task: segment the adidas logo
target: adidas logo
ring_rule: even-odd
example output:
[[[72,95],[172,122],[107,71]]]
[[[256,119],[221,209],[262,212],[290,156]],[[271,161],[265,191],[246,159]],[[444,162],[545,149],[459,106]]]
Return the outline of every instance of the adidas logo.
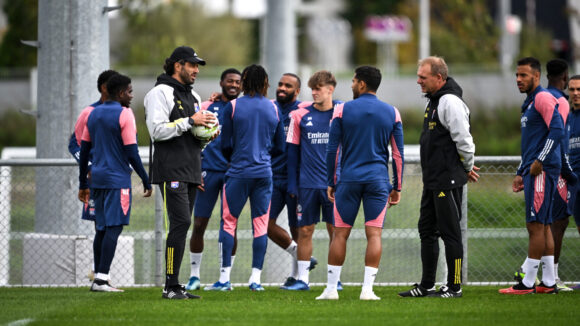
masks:
[[[221,269],[221,272],[225,272],[225,269]]]
[[[444,192],[439,192],[441,193],[437,196],[440,198],[445,197],[445,196]]]
[[[332,274],[334,273],[330,270],[329,269],[328,274]]]
[[[196,265],[196,262],[192,262],[191,265]]]

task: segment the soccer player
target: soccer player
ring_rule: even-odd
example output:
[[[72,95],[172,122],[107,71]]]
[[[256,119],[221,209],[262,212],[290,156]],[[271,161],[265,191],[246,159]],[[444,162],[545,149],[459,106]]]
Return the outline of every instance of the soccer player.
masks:
[[[569,161],[576,176],[580,173],[580,75],[575,75],[570,78],[568,86],[572,109],[569,114],[566,125],[569,143]],[[580,197],[578,193],[580,189],[579,185],[571,186],[568,190],[570,194],[569,202],[569,207],[570,211],[574,217],[577,227],[578,232],[580,233]],[[580,289],[580,285],[576,285],[570,288],[573,289]],[[556,267],[555,276],[558,276]],[[566,226],[561,226],[565,230]]]
[[[553,210],[553,222],[551,225],[551,229],[554,240],[554,274],[558,291],[562,291],[567,292],[572,290],[561,281],[558,274],[559,259],[561,251],[564,234],[568,225],[571,212],[568,206],[568,193],[570,189],[576,185],[577,177],[573,172],[568,160],[568,133],[565,127],[564,136],[560,144],[560,148],[562,157],[562,170],[557,183],[557,193],[554,197]],[[546,65],[548,84],[547,90],[558,100],[558,111],[562,117],[564,126],[566,125],[570,109],[568,98],[563,91],[567,88],[568,80],[568,64],[563,59],[556,59],[549,61]],[[543,268],[547,267],[543,264]]]
[[[231,270],[231,258],[239,216],[248,198],[250,199],[253,237],[253,248],[252,271],[248,284],[251,291],[264,291],[260,280],[267,244],[268,213],[272,192],[271,152],[278,153],[283,152],[285,144],[283,124],[278,114],[278,110],[274,104],[266,98],[268,83],[268,75],[261,65],[249,65],[242,73],[242,89],[245,95],[229,102],[224,109],[224,117],[221,138],[221,146],[223,154],[230,164],[226,174],[226,179],[222,192],[222,216],[219,239],[222,244],[222,260],[219,280],[209,289],[226,291],[231,290],[230,274]]]
[[[194,215],[194,223],[192,235],[190,241],[190,252],[191,272],[189,281],[186,286],[186,290],[196,290],[200,288],[200,271],[204,246],[204,234],[211,216],[213,209],[224,183],[224,176],[228,166],[228,162],[223,156],[221,152],[220,138],[219,136],[206,146],[202,153],[202,168],[203,186],[204,190],[199,193],[195,202]],[[222,91],[218,99],[214,101],[206,101],[201,104],[201,109],[210,111],[217,115],[219,123],[222,124],[223,120],[223,110],[226,104],[230,101],[237,98],[241,91],[241,74],[237,69],[229,68],[222,72],[220,80],[220,84]],[[232,256],[232,266],[234,260],[237,241],[235,241]]]
[[[291,196],[287,191],[288,186],[287,163],[287,154],[285,151],[277,155],[272,156],[273,187],[271,204],[268,225],[268,237],[275,243],[291,255],[292,259],[292,271],[289,277],[285,281],[282,287],[283,289],[295,283],[298,276],[297,247],[298,234],[297,213],[296,214],[297,207],[296,198]],[[301,86],[301,81],[299,77],[292,73],[285,73],[279,80],[276,92],[276,101],[274,102],[280,111],[280,117],[284,126],[285,133],[287,133],[290,123],[290,113],[302,105],[306,105],[297,100]],[[281,227],[277,223],[277,219],[285,205],[287,207],[288,221],[290,231],[290,235]],[[313,269],[317,263],[316,259],[312,257],[310,259],[309,271]]]
[[[380,71],[376,67],[364,66],[356,68],[352,84],[353,100],[337,106],[334,110],[326,156],[327,172],[327,196],[334,204],[334,232],[328,255],[328,279],[326,288],[317,300],[338,300],[337,285],[346,253],[346,243],[355,220],[362,200],[364,208],[367,245],[363,286],[360,296],[360,300],[381,300],[374,293],[372,289],[378,270],[382,249],[381,236],[387,206],[399,204],[403,170],[403,132],[401,119],[398,110],[392,106],[377,99],[376,93],[381,81]],[[392,148],[393,181],[390,185],[388,168],[389,142]],[[339,145],[341,152],[340,163],[341,169],[339,182],[336,183],[336,170]]]
[[[99,106],[98,110],[93,110],[88,117],[87,124],[82,137],[79,168],[79,179],[80,183],[78,197],[82,201],[87,205],[91,191],[95,206],[96,232],[94,245],[95,253],[95,278],[91,286],[91,291],[104,292],[124,292],[109,285],[109,271],[114,256],[118,238],[123,230],[123,226],[129,224],[131,201],[131,167],[137,172],[143,183],[145,197],[150,197],[152,192],[148,177],[143,166],[138,152],[135,119],[132,111],[129,107],[132,97],[132,89],[130,77],[118,74],[111,77],[107,83],[107,90],[109,94],[109,100]],[[93,162],[91,170],[91,187],[89,191],[87,177],[89,156],[92,149]]]
[[[106,70],[99,75],[97,81],[97,89],[101,95],[98,101],[84,108],[79,115],[76,122],[74,131],[71,135],[68,148],[70,153],[79,164],[82,135],[86,127],[86,123],[89,115],[95,107],[99,106],[107,100],[109,96],[106,87],[106,83],[111,76],[118,74],[115,70]],[[92,199],[89,199],[88,203],[83,205],[81,219],[95,222],[94,209],[94,203]],[[95,267],[94,264],[88,275],[90,281],[94,281],[94,275]],[[89,175],[90,171],[91,159],[89,155]],[[95,257],[95,251],[93,247],[93,257]],[[90,175],[88,179],[90,183]]]
[[[463,186],[469,181],[477,182],[479,176],[474,161],[475,146],[469,128],[469,109],[462,98],[462,90],[452,77],[448,77],[448,67],[441,57],[428,57],[419,61],[417,75],[417,81],[428,100],[425,111],[423,127],[420,139],[420,151],[423,186],[418,227],[421,243],[422,277],[420,284],[415,284],[413,289],[398,294],[402,297],[422,297],[426,296],[447,298],[462,297],[461,275],[463,252],[460,224],[463,195]],[[448,272],[446,285],[441,286],[439,291],[435,291],[435,281],[439,250],[438,237],[443,238]]]
[[[322,208],[322,219],[326,224],[330,241],[332,241],[333,227],[333,206],[326,194],[326,165],[325,160],[330,126],[335,106],[338,102],[333,102],[332,97],[337,82],[331,72],[322,70],[315,73],[308,82],[308,86],[312,89],[313,104],[307,107],[298,109],[290,113],[291,118],[290,127],[287,135],[288,171],[288,193],[293,197],[298,197],[297,223],[299,227],[297,256],[298,260],[298,278],[296,282],[283,288],[289,290],[309,290],[309,278],[312,250],[312,238],[316,225],[320,220],[320,213]]]
[[[187,292],[179,282],[179,272],[185,249],[187,233],[191,223],[191,217],[195,201],[197,187],[202,184],[201,169],[201,149],[206,144],[192,135],[191,129],[195,124],[210,127],[216,120],[213,115],[200,113],[201,98],[192,88],[199,71],[199,65],[207,64],[191,47],[181,46],[176,48],[165,62],[164,68],[165,72],[159,76],[155,87],[147,93],[144,100],[147,126],[154,149],[151,166],[151,179],[153,184],[158,184],[164,199],[164,213],[169,222],[166,244],[165,258],[166,262],[166,279],[162,297],[169,299],[185,299],[200,298]]]
[[[517,63],[516,79],[519,92],[528,94],[522,106],[522,113],[521,122],[522,134],[521,143],[522,159],[511,187],[514,192],[524,191],[525,201],[526,225],[529,235],[528,255],[522,267],[525,276],[515,285],[509,288],[498,290],[503,294],[557,293],[554,271],[554,241],[550,226],[552,222],[552,205],[557,190],[557,180],[562,166],[559,145],[561,139],[564,135],[564,127],[562,118],[557,109],[558,101],[547,90],[540,86],[540,77],[541,65],[537,58],[528,57],[520,59]],[[536,286],[535,281],[540,261],[545,265],[541,283]]]

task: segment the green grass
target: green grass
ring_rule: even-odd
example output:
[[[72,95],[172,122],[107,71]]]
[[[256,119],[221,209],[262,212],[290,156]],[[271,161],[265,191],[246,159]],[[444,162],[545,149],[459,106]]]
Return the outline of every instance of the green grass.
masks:
[[[0,303],[3,307],[0,316],[0,324],[4,325],[14,321],[27,319],[32,320],[29,325],[234,325],[400,325],[532,325],[558,325],[573,324],[577,317],[575,307],[580,297],[578,292],[547,295],[508,296],[497,294],[498,287],[465,287],[463,299],[399,298],[395,293],[408,288],[400,287],[375,287],[375,293],[382,297],[382,301],[364,302],[359,300],[360,286],[348,286],[341,292],[339,301],[317,301],[313,299],[322,292],[322,287],[315,287],[309,292],[287,292],[273,288],[266,288],[266,292],[254,293],[241,286],[229,293],[201,292],[202,300],[172,301],[161,299],[161,290],[157,288],[128,288],[125,293],[92,293],[86,288],[0,288]]]

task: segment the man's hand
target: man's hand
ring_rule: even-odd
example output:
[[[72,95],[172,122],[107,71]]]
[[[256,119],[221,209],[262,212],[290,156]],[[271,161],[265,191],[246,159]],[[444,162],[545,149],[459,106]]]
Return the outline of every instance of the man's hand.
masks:
[[[468,181],[471,182],[478,182],[478,180],[480,176],[476,172],[480,170],[480,168],[474,165],[471,171],[467,172]]]
[[[512,183],[512,191],[515,192],[519,192],[523,190],[524,189],[523,178],[520,176],[518,175],[517,174]]]
[[[221,127],[210,139],[210,141],[212,141],[216,139],[221,133]]]
[[[150,197],[152,194],[152,188],[148,189],[144,189],[144,192],[143,197]]]
[[[90,190],[88,189],[80,189],[78,193],[78,199],[82,202],[86,204],[90,203],[89,202],[90,194]]]
[[[210,96],[208,100],[208,101],[215,102],[219,100],[222,96],[222,93],[214,92],[210,95]]]
[[[401,192],[394,190],[393,189],[389,195],[387,206],[387,208],[392,207],[390,206],[396,205],[400,202]]]
[[[210,128],[216,123],[218,123],[217,118],[213,115],[215,114],[205,114],[201,112],[203,111],[198,111],[192,116],[190,117],[194,120],[194,125],[202,125]]]
[[[335,187],[332,187],[328,186],[327,189],[327,195],[330,202],[334,203],[335,197],[334,198],[335,192]]]
[[[543,167],[542,163],[538,160],[535,160],[532,164],[530,168],[530,173],[532,176],[536,176],[542,173]]]

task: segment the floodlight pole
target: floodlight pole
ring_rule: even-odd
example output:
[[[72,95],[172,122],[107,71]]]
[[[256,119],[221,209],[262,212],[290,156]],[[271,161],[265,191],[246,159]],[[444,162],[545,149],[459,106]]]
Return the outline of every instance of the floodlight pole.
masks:
[[[100,96],[97,90],[96,82],[98,74],[109,67],[109,25],[107,12],[107,0],[80,0],[48,1],[38,0],[38,7],[38,104],[36,140],[37,158],[70,158],[68,151],[68,142],[78,115],[85,106],[96,101]],[[94,232],[94,224],[80,222],[81,204],[76,200],[78,189],[78,168],[49,168],[39,167],[36,171],[36,214],[35,232],[57,234],[90,234]]]
[[[276,0],[267,0],[267,13],[264,17],[261,23],[261,36],[262,34],[261,55],[262,61],[268,73],[270,86],[268,90],[268,94],[270,98],[274,98],[278,80],[285,73],[289,72],[297,74],[297,51],[295,0],[282,1]]]
[[[420,20],[419,25],[419,59],[427,58],[430,54],[430,16],[429,14],[430,0],[420,0],[419,16]]]

